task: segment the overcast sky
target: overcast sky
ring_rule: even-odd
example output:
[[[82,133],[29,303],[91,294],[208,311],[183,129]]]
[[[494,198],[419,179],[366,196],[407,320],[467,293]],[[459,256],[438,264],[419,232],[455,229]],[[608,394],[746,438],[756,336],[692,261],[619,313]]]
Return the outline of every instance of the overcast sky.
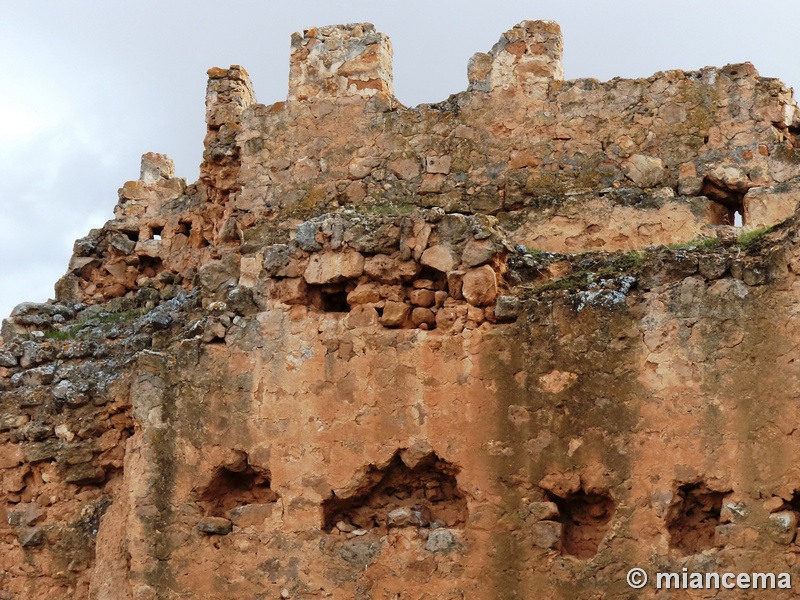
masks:
[[[794,25],[800,22],[800,1],[713,0],[627,1],[524,1],[482,0],[257,2],[240,0],[86,0],[0,0],[0,66],[4,75],[0,84],[0,319],[21,301],[43,301],[52,296],[54,283],[66,270],[73,241],[112,217],[118,189],[125,181],[138,178],[140,154],[150,151],[165,153],[175,159],[177,175],[196,181],[204,133],[204,94],[207,68],[240,64],[250,72],[259,102],[268,104],[286,98],[290,33],[312,26],[367,21],[390,36],[394,49],[394,84],[396,96],[406,105],[440,101],[466,87],[466,64],[472,53],[489,50],[503,32],[523,19],[555,19],[563,27],[565,77],[638,77],[674,67],[689,70],[744,61],[753,62],[763,76],[779,77],[790,86],[800,86],[800,61],[796,59]]]

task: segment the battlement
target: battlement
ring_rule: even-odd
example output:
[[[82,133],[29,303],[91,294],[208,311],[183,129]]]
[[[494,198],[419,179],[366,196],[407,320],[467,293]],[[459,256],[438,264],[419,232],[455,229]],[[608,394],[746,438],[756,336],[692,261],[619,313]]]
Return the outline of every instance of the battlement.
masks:
[[[524,21],[503,34],[497,44],[487,53],[476,53],[469,62],[468,69],[469,91],[484,91],[491,92],[497,90],[520,93],[540,99],[544,99],[550,80],[563,80],[564,74],[562,62],[563,42],[559,25],[552,21]]]
[[[247,71],[239,66],[210,69],[206,98],[207,129],[199,182],[191,185],[174,176],[171,161],[162,155],[145,154],[140,178],[123,186],[113,222],[77,245],[68,276],[59,285],[59,296],[94,301],[133,293],[143,284],[163,288],[176,279],[188,290],[207,261],[229,260],[246,265],[243,281],[254,282],[273,244],[295,243],[316,217],[347,208],[364,214],[434,209],[443,213],[492,217],[513,243],[552,252],[628,249],[712,237],[741,220],[750,228],[771,226],[791,216],[800,197],[800,155],[795,148],[800,116],[790,90],[777,80],[762,78],[750,63],[690,72],[670,71],[635,80],[563,80],[561,28],[553,21],[524,21],[504,33],[489,52],[475,54],[468,64],[468,89],[439,104],[405,108],[392,97],[392,52],[388,37],[364,23],[308,29],[292,36],[288,101],[267,105],[257,103]],[[281,301],[324,306],[317,294],[350,293],[340,281],[309,285],[340,286],[334,291],[287,289],[288,283],[279,283]],[[457,262],[466,240],[451,240],[445,253],[452,261],[439,275],[475,267]],[[487,256],[500,278],[503,252],[496,243]],[[333,245],[320,229],[317,243],[334,252],[360,249]],[[432,292],[458,293],[440,281]],[[303,263],[309,248],[288,254]],[[357,225],[349,218],[335,221],[337,228]],[[417,216],[410,227],[426,229]]]
[[[392,49],[388,37],[376,31],[373,25],[368,23],[361,23],[308,29],[292,35],[288,100],[304,101],[351,96],[368,98],[378,93],[393,97],[392,72]]]

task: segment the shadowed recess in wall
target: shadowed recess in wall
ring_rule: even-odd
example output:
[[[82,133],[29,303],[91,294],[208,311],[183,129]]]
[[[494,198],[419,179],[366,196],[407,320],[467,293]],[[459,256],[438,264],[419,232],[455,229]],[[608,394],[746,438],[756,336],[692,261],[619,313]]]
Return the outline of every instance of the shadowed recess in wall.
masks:
[[[237,463],[221,467],[216,472],[210,483],[200,494],[200,503],[207,516],[225,516],[228,511],[241,506],[253,504],[264,504],[276,502],[280,496],[270,488],[270,472],[258,470],[249,465],[247,454],[242,453],[241,460]]]
[[[686,555],[695,554],[714,547],[714,543],[716,528],[721,522],[720,518],[724,498],[729,492],[723,492],[710,490],[705,483],[683,484],[678,489],[674,503],[670,508],[666,518],[667,526],[670,536],[670,547],[678,550]]]
[[[446,461],[439,459],[433,452],[417,460],[410,460],[398,451],[386,467],[381,469],[372,464],[354,491],[340,497],[334,496],[323,503],[324,529],[330,533],[335,527],[341,530],[363,529],[368,530],[377,528],[383,530],[393,527],[463,527],[468,515],[465,495],[458,487],[455,477],[459,469]]]
[[[550,499],[558,506],[562,526],[561,553],[583,559],[592,557],[596,555],[599,547],[608,530],[609,524],[616,509],[616,505],[612,498],[605,494],[587,493],[580,489],[578,492],[562,497],[549,493]]]

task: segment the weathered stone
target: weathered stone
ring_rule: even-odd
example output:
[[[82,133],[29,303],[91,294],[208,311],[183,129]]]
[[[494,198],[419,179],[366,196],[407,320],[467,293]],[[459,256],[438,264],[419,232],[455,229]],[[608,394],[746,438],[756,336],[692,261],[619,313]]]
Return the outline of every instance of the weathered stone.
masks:
[[[23,463],[25,459],[25,457],[19,445],[17,444],[4,443],[0,448],[0,470],[16,468]],[[18,424],[14,423],[15,426],[19,426],[24,425],[24,423]],[[6,430],[8,429],[0,429],[0,431]]]
[[[45,366],[29,369],[15,375],[16,380],[20,386],[21,385],[33,387],[50,384],[54,381],[55,375],[55,368],[51,365],[45,365]]]
[[[344,320],[345,327],[349,329],[362,328],[374,328],[378,326],[379,320],[379,315],[376,309],[371,306],[359,305],[355,305],[347,315]]]
[[[124,255],[130,255],[134,250],[137,244],[125,234],[120,232],[113,232],[109,235],[108,240],[109,246]]]
[[[514,296],[505,296],[498,296],[494,311],[494,318],[499,323],[503,323],[512,322],[517,319],[519,312],[519,299]]]
[[[411,510],[407,508],[397,508],[387,513],[386,518],[387,527],[405,527],[415,525],[419,525],[419,523],[413,518]]]
[[[328,251],[314,254],[310,257],[303,276],[307,283],[317,285],[334,283],[356,278],[363,274],[365,261],[364,256],[357,251],[333,252]]]
[[[722,254],[708,254],[700,257],[698,261],[698,268],[700,275],[709,279],[718,279],[725,275],[729,268],[731,262],[729,256]]]
[[[27,462],[34,463],[55,458],[58,452],[60,447],[58,442],[54,440],[48,440],[44,442],[25,445],[23,451]]]
[[[561,81],[561,35],[554,23],[522,22],[469,64],[470,89],[435,105],[406,108],[391,97],[388,39],[364,24],[306,30],[293,39],[289,101],[258,105],[244,69],[236,66],[209,72],[205,149],[198,183],[187,186],[161,166],[123,187],[114,220],[78,242],[57,296],[71,303],[24,306],[2,325],[0,380],[0,514],[26,528],[17,512],[34,501],[43,510],[41,550],[21,548],[12,535],[0,560],[3,593],[15,598],[104,597],[292,597],[306,593],[347,597],[426,597],[522,595],[532,581],[539,596],[583,597],[614,595],[621,564],[694,565],[714,560],[733,572],[750,572],[755,548],[759,570],[791,573],[798,438],[796,299],[800,257],[793,210],[800,165],[792,144],[800,119],[789,89],[745,64],[690,73],[667,71],[646,79]],[[789,221],[745,244],[739,229],[718,224],[742,208],[749,228],[762,217]],[[201,536],[203,517],[227,518],[228,538]],[[495,326],[514,319],[525,296],[524,324]],[[720,232],[721,244],[687,244]],[[353,251],[363,255],[363,273],[350,265]],[[744,452],[764,468],[740,468]]]
[[[237,285],[239,276],[239,263],[233,256],[229,259],[211,261],[199,268],[197,276],[197,284],[208,294],[213,294],[219,291],[226,290]]]
[[[174,177],[174,163],[168,156],[151,152],[142,155],[141,160],[140,180],[145,184],[149,185],[161,180],[166,180]]]
[[[297,256],[295,251],[289,246],[284,244],[276,244],[265,248],[263,267],[267,274],[273,277],[298,277],[302,276],[307,264],[306,260]]]
[[[21,547],[28,548],[40,546],[45,542],[45,530],[41,527],[22,528],[18,534],[18,537]]]
[[[562,524],[558,522],[542,520],[533,524],[531,528],[531,540],[534,546],[543,549],[560,549],[562,533]]]
[[[307,29],[301,34],[293,34],[290,64],[289,101],[303,101],[350,97],[369,98],[377,94],[393,96],[392,83],[391,46],[387,37],[376,31],[370,23],[358,23],[347,25]]]
[[[461,257],[462,265],[467,268],[478,266],[488,262],[493,259],[497,251],[495,244],[490,240],[486,239],[482,240],[476,240],[472,239],[467,242]]]
[[[664,163],[660,158],[638,154],[636,154],[627,161],[625,168],[625,172],[628,178],[637,185],[646,188],[652,188],[657,186],[664,182],[666,176]]]
[[[233,526],[244,528],[245,527],[256,527],[263,526],[266,521],[273,517],[274,509],[274,503],[266,504],[249,504],[232,509],[228,511],[227,516]]]
[[[462,547],[455,533],[449,529],[441,528],[431,531],[425,545],[425,549],[430,552],[437,553],[446,553],[459,550]]]
[[[425,289],[415,289],[408,293],[409,299],[413,305],[424,307],[432,307],[435,301],[435,296],[433,291]]]
[[[726,190],[732,190],[741,193],[745,193],[752,185],[751,181],[744,170],[737,166],[731,165],[720,165],[715,167],[706,174],[706,178],[712,183]]]
[[[444,331],[453,329],[457,321],[458,317],[456,309],[451,307],[444,307],[439,309],[435,316],[437,329]],[[463,329],[463,322],[462,327]]]
[[[487,265],[470,270],[465,273],[463,280],[462,294],[469,303],[475,306],[484,306],[493,303],[497,297],[498,292],[496,275],[493,269]]]
[[[200,532],[209,535],[228,535],[232,530],[232,524],[230,520],[219,517],[205,517],[198,522],[197,527]]]
[[[420,166],[418,160],[411,158],[402,158],[394,160],[388,162],[388,168],[398,179],[403,180],[411,179],[417,177],[420,173]]]
[[[447,174],[450,172],[452,160],[448,154],[443,156],[426,156],[426,172],[433,174]]]
[[[681,165],[679,169],[678,178],[678,193],[683,196],[695,196],[701,193],[703,182],[703,178],[698,176],[696,166],[692,161]]]
[[[797,531],[798,518],[796,512],[787,510],[773,513],[769,515],[769,531],[772,538],[776,543],[785,544],[790,544],[794,539]]]
[[[355,158],[351,160],[348,169],[349,176],[354,179],[361,179],[369,175],[376,167],[380,166],[382,162],[382,158],[373,156],[374,157]]]
[[[444,245],[436,245],[427,249],[422,253],[421,260],[422,264],[437,270],[443,273],[447,273],[453,270],[457,264],[457,259],[454,251],[450,246]]]
[[[338,553],[339,557],[354,568],[360,571],[366,570],[370,565],[374,563],[381,553],[381,546],[375,541],[369,539],[361,540],[356,539],[346,541],[342,546]]]
[[[70,466],[66,471],[64,479],[67,483],[72,483],[78,485],[82,485],[102,483],[106,477],[105,471],[99,466],[88,463]]]
[[[374,283],[368,283],[366,284],[359,284],[355,289],[348,293],[347,300],[349,305],[375,303],[379,302],[381,298],[378,285]]]
[[[6,351],[0,350],[0,367],[8,368],[12,368],[16,366],[18,362],[16,357],[15,357],[10,353]]]
[[[426,174],[422,179],[419,185],[418,191],[420,195],[422,195],[441,192],[446,180],[446,176],[439,174]]]
[[[757,187],[749,189],[743,200],[744,214],[744,220],[749,228],[756,229],[773,226],[784,221],[794,214],[800,200],[800,188],[795,184],[787,190],[785,187],[779,190],[774,187]]]
[[[395,327],[402,326],[407,319],[411,311],[411,306],[403,302],[393,301],[386,300],[380,320],[383,325],[387,327]]]
[[[416,307],[412,309],[411,318],[414,325],[418,327],[424,324],[428,326],[435,325],[435,314],[428,308]]]
[[[557,506],[554,502],[534,502],[528,505],[528,510],[533,518],[540,521],[553,521],[559,517],[559,510]]]
[[[15,510],[9,512],[7,519],[7,523],[13,527],[18,527],[20,526],[29,527],[35,524],[41,520],[46,516],[45,512],[34,502],[30,502],[22,505],[18,505]]]
[[[463,282],[465,271],[461,270],[457,270],[455,271],[451,271],[447,273],[448,290],[451,297],[457,300],[463,299]]]
[[[393,257],[382,254],[378,254],[366,258],[364,266],[364,273],[370,277],[382,283],[394,284],[407,282],[413,279],[418,273],[420,269],[419,264],[412,260],[401,260],[397,257]]]
[[[294,240],[303,251],[310,252],[314,252],[322,249],[322,245],[316,240],[317,224],[312,222],[304,222],[297,226]]]

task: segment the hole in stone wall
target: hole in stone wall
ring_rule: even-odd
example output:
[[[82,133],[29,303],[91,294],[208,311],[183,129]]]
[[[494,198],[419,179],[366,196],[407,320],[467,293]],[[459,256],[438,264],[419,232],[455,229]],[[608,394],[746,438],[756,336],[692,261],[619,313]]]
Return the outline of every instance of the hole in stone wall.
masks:
[[[721,492],[709,490],[703,482],[694,484],[685,484],[679,487],[676,497],[666,516],[666,522],[670,537],[670,547],[678,550],[686,555],[695,554],[714,547],[714,541],[716,528],[720,523],[720,517],[724,496],[731,492]]]
[[[432,268],[425,266],[423,266],[419,274],[414,280],[425,280],[433,283],[430,289],[443,290],[447,290],[447,278],[446,274]]]
[[[586,493],[582,490],[564,497],[560,497],[548,492],[548,496],[558,507],[563,530],[561,549],[561,553],[583,559],[590,558],[596,555],[600,544],[607,533],[609,523],[616,509],[615,503],[610,496],[603,494]]]
[[[146,277],[154,277],[164,270],[161,258],[141,255],[139,257],[139,272]]]
[[[122,232],[130,241],[134,242],[138,242],[139,240],[139,231],[137,230],[123,230]]]
[[[279,497],[270,487],[270,473],[259,471],[250,466],[246,454],[242,453],[243,458],[240,464],[220,468],[200,496],[200,503],[207,516],[225,516],[228,511],[237,507],[252,504],[264,504],[276,502]]]
[[[188,237],[191,235],[192,225],[191,221],[181,220],[183,221],[179,221],[178,226],[175,232],[177,234],[182,234]]]
[[[323,288],[320,292],[321,307],[324,312],[336,312],[341,313],[350,311],[350,306],[347,301],[347,293],[344,289],[338,290],[327,290]]]
[[[742,226],[745,225],[743,203],[744,193],[723,186],[706,178],[705,177],[700,195],[705,196],[711,200],[709,211],[709,224],[714,225]]]
[[[787,504],[789,509],[795,512],[800,513],[800,491],[795,491],[790,499]]]
[[[455,476],[459,470],[448,462],[441,460],[432,452],[411,468],[404,463],[398,451],[385,470],[371,466],[358,488],[353,494],[343,498],[333,497],[323,502],[323,528],[329,533],[339,524],[342,530],[353,528],[371,530],[377,528],[384,531],[391,527],[463,527],[468,515],[467,504],[464,494],[458,487]]]
[[[152,235],[152,239],[160,241],[162,238],[163,231],[164,227],[162,226],[153,226],[151,229]]]

